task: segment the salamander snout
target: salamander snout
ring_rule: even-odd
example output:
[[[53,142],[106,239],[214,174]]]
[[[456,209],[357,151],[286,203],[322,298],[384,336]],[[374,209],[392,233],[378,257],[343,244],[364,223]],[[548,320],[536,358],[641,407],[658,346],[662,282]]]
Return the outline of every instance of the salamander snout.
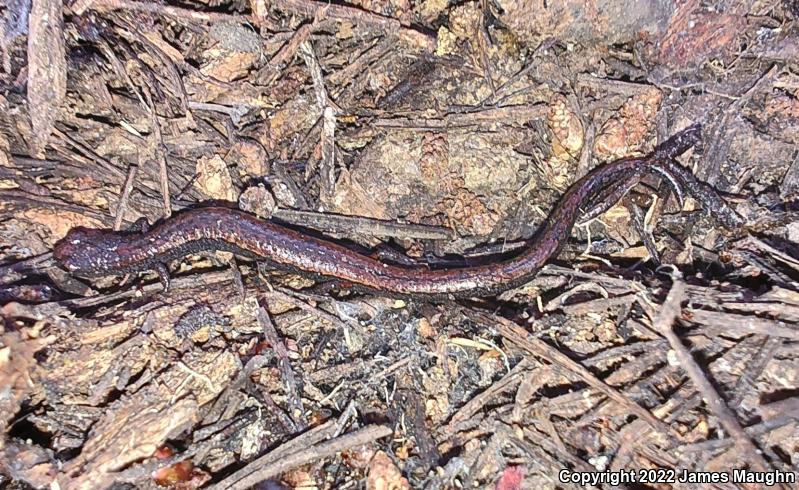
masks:
[[[116,251],[119,244],[119,237],[117,233],[110,230],[93,229],[82,227],[77,227],[70,230],[65,237],[56,244],[53,250],[53,257],[60,266],[71,273],[88,275],[101,274],[110,270],[113,266],[117,255]]]

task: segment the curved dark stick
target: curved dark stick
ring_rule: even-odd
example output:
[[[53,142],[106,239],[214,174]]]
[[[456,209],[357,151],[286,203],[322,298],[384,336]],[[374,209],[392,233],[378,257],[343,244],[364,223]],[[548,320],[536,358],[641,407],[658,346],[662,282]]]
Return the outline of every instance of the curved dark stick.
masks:
[[[58,264],[76,275],[96,276],[152,269],[158,270],[163,262],[202,250],[224,250],[264,260],[279,268],[310,275],[337,278],[360,288],[393,295],[418,295],[439,297],[492,295],[528,282],[568,239],[581,210],[599,196],[619,199],[622,193],[610,191],[615,185],[624,188],[657,166],[671,161],[664,159],[688,148],[688,144],[696,139],[697,129],[692,127],[670,139],[648,157],[621,159],[594,169],[568,189],[524,252],[514,258],[493,264],[436,270],[387,264],[353,251],[333,242],[306,235],[233,209],[212,207],[189,210],[173,217],[144,233],[119,232],[79,227],[71,230],[56,246],[53,253]],[[676,175],[690,188],[693,183]]]

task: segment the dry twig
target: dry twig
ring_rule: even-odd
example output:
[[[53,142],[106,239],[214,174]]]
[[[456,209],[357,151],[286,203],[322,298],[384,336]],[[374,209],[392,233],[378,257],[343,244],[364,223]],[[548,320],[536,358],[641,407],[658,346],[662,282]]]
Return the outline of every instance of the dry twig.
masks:
[[[616,390],[597,378],[585,368],[562,353],[538,339],[530,337],[526,331],[516,324],[502,317],[479,312],[466,311],[466,315],[476,322],[496,328],[499,333],[508,340],[534,355],[539,356],[565,369],[629,410],[648,423],[655,429],[665,435],[671,436],[671,430],[661,421],[656,418],[647,410],[621,394]]]
[[[332,456],[339,452],[369,443],[392,434],[391,428],[378,425],[371,425],[339,437],[324,442],[320,442],[331,429],[335,429],[336,425],[331,421],[299,437],[287,444],[290,448],[280,447],[266,455],[250,463],[246,467],[210,488],[214,490],[242,490],[247,489],[258,483],[274,477],[291,469],[317,460]]]
[[[653,321],[654,329],[664,335],[675,353],[680,365],[686,372],[724,428],[736,441],[737,445],[744,453],[743,460],[750,463],[757,471],[767,471],[769,466],[719,394],[718,394],[688,350],[674,332],[672,326],[681,314],[681,304],[685,297],[684,283],[678,277],[674,277],[674,281],[671,289],[657,316]]]
[[[263,330],[265,339],[274,351],[277,357],[278,365],[286,392],[288,403],[291,409],[289,413],[296,424],[299,430],[304,430],[307,426],[307,422],[305,419],[305,411],[303,407],[295,375],[288,358],[288,352],[285,345],[280,338],[267,312],[263,307],[259,307],[257,311],[257,319]]]

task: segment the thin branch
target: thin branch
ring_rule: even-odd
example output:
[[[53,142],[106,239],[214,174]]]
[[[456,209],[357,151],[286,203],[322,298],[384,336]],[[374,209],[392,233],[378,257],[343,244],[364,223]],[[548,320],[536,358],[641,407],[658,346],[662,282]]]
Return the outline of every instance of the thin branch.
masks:
[[[331,440],[315,444],[308,444],[289,442],[295,446],[301,446],[297,450],[276,458],[270,453],[252,462],[242,469],[211,488],[213,490],[242,490],[250,488],[259,483],[274,477],[291,469],[321,459],[332,456],[342,451],[369,443],[394,433],[390,427],[378,425],[371,425]],[[304,439],[306,436],[301,436],[296,439]]]
[[[431,52],[435,49],[436,41],[434,37],[409,27],[403,26],[399,20],[369,11],[350,6],[325,2],[318,2],[311,0],[275,0],[272,4],[279,9],[311,17],[315,16],[317,11],[321,8],[326,8],[326,17],[340,21],[346,21],[366,26],[380,31],[396,33],[398,37],[419,46]]]
[[[668,437],[672,437],[672,432],[667,425],[655,417],[646,408],[642,407],[599,379],[581,365],[539,339],[533,338],[525,330],[515,323],[499,316],[473,311],[465,311],[466,315],[476,322],[493,326],[502,336],[531,354],[538,356],[572,373],[591,386],[615,401],[646,422],[655,429]]]
[[[137,173],[138,165],[132,163],[129,167],[128,172],[120,199],[116,210],[116,214],[113,229],[117,231],[121,229],[124,217],[129,199]]]
[[[305,430],[308,425],[304,415],[304,409],[297,385],[296,377],[289,361],[287,348],[279,336],[272,321],[264,307],[259,306],[257,313],[257,319],[262,328],[264,335],[264,339],[269,343],[276,355],[279,368],[283,382],[286,391],[287,401],[290,407],[290,415],[300,430]]]
[[[769,465],[759,452],[757,448],[738,422],[734,415],[714,388],[692,356],[689,349],[685,347],[673,330],[673,324],[681,314],[681,304],[686,295],[684,282],[675,274],[672,287],[657,316],[653,321],[653,328],[662,334],[668,341],[677,358],[680,365],[697,388],[708,405],[724,428],[736,442],[737,447],[743,452],[741,459],[749,462],[757,471],[769,471]]]

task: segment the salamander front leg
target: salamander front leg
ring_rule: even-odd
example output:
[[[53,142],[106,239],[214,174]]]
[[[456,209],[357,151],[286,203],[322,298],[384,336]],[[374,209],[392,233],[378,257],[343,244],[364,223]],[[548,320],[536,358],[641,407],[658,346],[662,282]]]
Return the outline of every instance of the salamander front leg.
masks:
[[[140,231],[141,233],[145,233],[149,231],[150,225],[146,217],[140,217],[128,228],[132,231]]]
[[[169,272],[165,264],[160,262],[156,262],[153,266],[153,270],[158,274],[159,280],[163,286],[163,293],[168,292],[170,284],[170,279]]]
[[[132,232],[139,232],[143,234],[148,232],[150,227],[149,220],[145,217],[140,217],[128,227],[126,229]],[[164,292],[168,291],[169,281],[168,271],[164,265],[160,263],[152,266],[152,269],[159,275],[159,280],[164,287]],[[131,283],[138,274],[129,274],[124,275],[119,287],[124,287]]]
[[[168,292],[170,285],[170,277],[168,268],[163,262],[155,262],[151,268],[157,273],[160,283],[162,284],[164,293]],[[149,220],[145,217],[140,217],[131,225],[130,230],[133,231],[138,231],[144,234],[148,232],[150,228]]]

